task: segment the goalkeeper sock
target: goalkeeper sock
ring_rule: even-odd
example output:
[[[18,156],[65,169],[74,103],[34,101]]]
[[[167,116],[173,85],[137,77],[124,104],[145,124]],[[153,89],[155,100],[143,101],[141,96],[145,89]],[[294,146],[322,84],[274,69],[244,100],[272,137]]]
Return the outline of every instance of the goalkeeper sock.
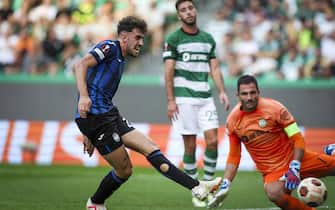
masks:
[[[147,159],[155,169],[157,169],[161,174],[179,184],[190,190],[194,187],[198,185],[199,185],[199,181],[191,178],[191,177],[184,173],[171,163],[160,151],[161,150],[156,150],[147,156]]]
[[[101,182],[97,190],[93,196],[91,198],[92,202],[96,204],[103,204],[108,197],[113,194],[113,192],[117,190],[123,183],[127,181],[127,179],[125,179],[118,177],[115,173],[113,169],[112,171],[105,176]]]
[[[205,153],[204,164],[204,180],[212,180],[214,178],[215,170],[216,170],[217,158],[218,155],[217,150],[212,150],[206,149]]]
[[[295,209],[304,210],[314,210],[316,209],[307,206],[300,201],[298,199],[287,194],[283,194],[282,198],[277,202],[276,201],[277,206],[284,210],[297,210]]]
[[[183,157],[184,170],[186,174],[193,178],[193,179],[197,179],[198,178],[198,174],[196,162],[195,155],[184,154]]]

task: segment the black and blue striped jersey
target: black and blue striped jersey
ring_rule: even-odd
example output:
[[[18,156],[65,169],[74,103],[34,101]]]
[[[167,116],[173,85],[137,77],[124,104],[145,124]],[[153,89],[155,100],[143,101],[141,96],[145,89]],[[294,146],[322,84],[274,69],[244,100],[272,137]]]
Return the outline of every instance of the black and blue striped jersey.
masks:
[[[92,102],[91,109],[89,113],[94,114],[100,114],[105,113],[111,110],[114,106],[112,100],[118,88],[124,68],[125,60],[122,54],[120,45],[119,41],[110,40],[106,40],[99,43],[90,50],[89,53],[94,56],[97,62],[97,65],[88,69],[87,74],[87,87],[90,98]],[[75,118],[79,118],[80,116],[77,109]]]

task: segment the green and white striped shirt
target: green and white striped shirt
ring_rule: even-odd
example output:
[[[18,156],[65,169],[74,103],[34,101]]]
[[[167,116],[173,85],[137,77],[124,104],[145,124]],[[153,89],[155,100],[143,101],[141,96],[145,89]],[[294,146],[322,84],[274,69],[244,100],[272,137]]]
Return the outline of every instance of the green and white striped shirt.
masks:
[[[172,59],[176,60],[174,76],[174,94],[176,98],[176,103],[185,103],[198,104],[212,99],[212,95],[210,86],[208,80],[210,69],[209,63],[210,59],[216,58],[215,51],[216,44],[212,36],[204,31],[200,30],[195,34],[189,34],[180,29],[179,29],[167,37],[164,48],[163,57],[164,60],[168,59]]]

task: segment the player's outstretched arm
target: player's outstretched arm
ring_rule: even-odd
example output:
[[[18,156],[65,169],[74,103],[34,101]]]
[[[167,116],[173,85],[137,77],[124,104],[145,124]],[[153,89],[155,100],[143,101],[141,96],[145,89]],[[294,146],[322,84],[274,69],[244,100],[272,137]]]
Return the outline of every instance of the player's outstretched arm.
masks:
[[[281,181],[285,181],[285,188],[291,191],[297,188],[300,182],[300,173],[301,161],[304,155],[304,151],[305,145],[304,138],[301,133],[297,123],[294,122],[284,128],[285,131],[290,140],[294,142],[294,152],[293,159],[289,164],[289,169],[280,179]]]

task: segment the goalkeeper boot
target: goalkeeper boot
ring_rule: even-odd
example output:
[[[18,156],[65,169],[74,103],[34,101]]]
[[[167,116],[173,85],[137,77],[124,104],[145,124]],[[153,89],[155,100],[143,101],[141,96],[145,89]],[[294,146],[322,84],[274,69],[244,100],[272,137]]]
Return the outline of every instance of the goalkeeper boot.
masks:
[[[89,210],[107,210],[106,206],[102,204],[96,204],[92,202],[91,198],[89,198],[86,205],[86,209]]]
[[[208,199],[208,202],[207,207],[211,209],[213,209],[221,206],[222,205],[224,200],[228,194],[230,183],[231,182],[227,179],[224,179],[220,187],[217,191],[213,196],[212,198]]]
[[[202,201],[207,197],[210,192],[213,192],[218,189],[218,188],[222,181],[222,178],[220,177],[218,177],[213,180],[209,181],[198,181],[201,183],[197,186],[196,186],[192,189],[192,193],[193,197],[195,197]]]
[[[335,154],[335,144],[331,144],[324,147],[324,153],[330,156],[334,156]]]

